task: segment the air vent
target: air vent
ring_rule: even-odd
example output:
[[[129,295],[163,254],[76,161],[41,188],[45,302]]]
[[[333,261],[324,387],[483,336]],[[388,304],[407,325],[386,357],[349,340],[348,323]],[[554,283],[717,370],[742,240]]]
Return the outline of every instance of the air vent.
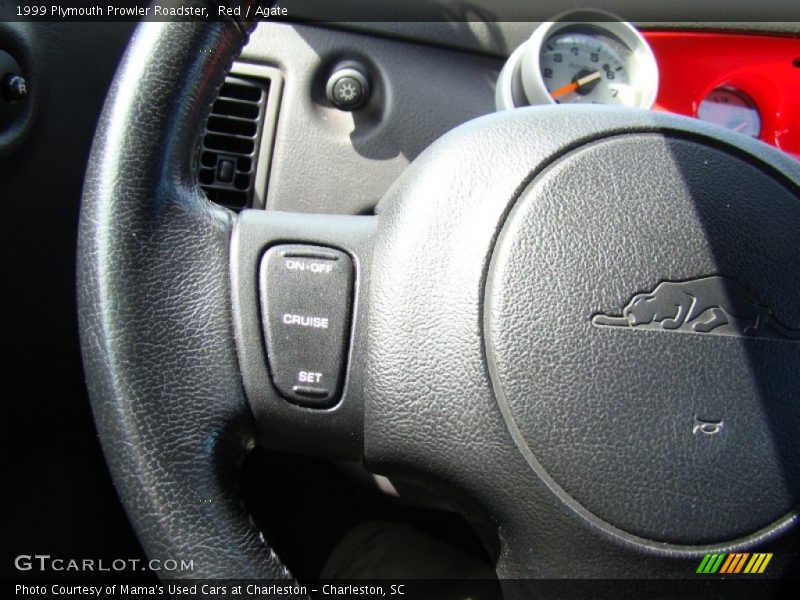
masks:
[[[221,88],[206,124],[197,158],[197,172],[200,186],[211,201],[235,210],[256,206],[262,208],[264,191],[277,109],[278,90],[281,80],[274,69],[247,65],[237,63]]]

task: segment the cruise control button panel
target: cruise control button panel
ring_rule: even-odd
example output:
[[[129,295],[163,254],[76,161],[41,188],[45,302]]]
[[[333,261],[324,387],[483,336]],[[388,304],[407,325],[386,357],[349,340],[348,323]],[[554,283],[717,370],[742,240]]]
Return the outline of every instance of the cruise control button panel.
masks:
[[[274,385],[280,394],[290,401],[303,406],[324,408],[335,404],[339,396],[347,351],[352,304],[353,266],[350,257],[343,252],[329,248],[307,245],[280,245],[269,248],[260,262],[259,285],[263,328],[270,371]]]

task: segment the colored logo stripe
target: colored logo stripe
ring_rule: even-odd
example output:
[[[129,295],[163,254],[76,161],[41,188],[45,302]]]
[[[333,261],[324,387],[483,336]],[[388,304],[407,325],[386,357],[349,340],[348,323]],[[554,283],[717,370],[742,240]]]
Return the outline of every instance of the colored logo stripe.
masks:
[[[763,573],[771,560],[773,555],[771,552],[767,554],[754,554],[751,560],[745,568],[744,573],[759,574]]]
[[[711,574],[716,573],[726,555],[724,554],[706,554],[696,572],[706,574]]]
[[[739,573],[744,566],[745,562],[750,556],[748,553],[734,553],[729,555],[728,559],[719,573],[732,574]]]
[[[725,561],[722,566],[721,571],[723,573],[728,573],[731,566],[738,556],[734,554],[730,554]]]
[[[733,553],[727,554],[724,553],[720,554],[706,554],[695,572],[702,574],[759,574],[764,573],[773,556],[773,553]]]

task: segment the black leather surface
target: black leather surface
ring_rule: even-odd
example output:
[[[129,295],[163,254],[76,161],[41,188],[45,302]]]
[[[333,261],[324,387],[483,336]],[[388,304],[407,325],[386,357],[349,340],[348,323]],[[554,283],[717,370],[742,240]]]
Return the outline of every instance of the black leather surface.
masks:
[[[508,210],[541,167],[575,146],[609,135],[630,132],[685,132],[715,144],[722,139],[738,151],[758,157],[800,182],[798,163],[762,144],[687,119],[648,112],[607,108],[548,107],[517,110],[479,119],[449,133],[425,152],[387,194],[376,244],[368,320],[368,372],[365,396],[365,458],[369,467],[394,479],[414,481],[449,495],[479,531],[497,530],[500,541],[498,572],[501,577],[613,577],[688,576],[709,546],[680,546],[650,542],[601,523],[578,504],[555,495],[548,480],[533,472],[516,448],[494,395],[484,351],[484,288],[494,245]],[[777,546],[792,538],[779,534],[791,525],[791,519],[773,530],[715,548],[751,547],[768,542]],[[602,473],[586,475],[580,483],[588,488],[602,483]],[[579,284],[590,291],[595,284],[588,274]],[[626,172],[614,173],[621,187],[627,184]],[[557,216],[567,223],[575,216],[565,211]],[[553,236],[566,230],[553,223]],[[633,502],[625,508],[634,512],[642,509]],[[545,255],[530,260],[548,260]]]
[[[233,215],[206,202],[193,183],[190,166],[197,135],[224,74],[243,44],[241,27],[232,23],[148,23],[140,25],[115,78],[97,132],[85,185],[81,216],[78,265],[79,315],[85,369],[98,430],[115,484],[149,558],[192,560],[195,569],[170,576],[281,578],[289,575],[251,522],[237,492],[237,468],[255,439],[252,418],[242,390],[231,329],[228,247]]]

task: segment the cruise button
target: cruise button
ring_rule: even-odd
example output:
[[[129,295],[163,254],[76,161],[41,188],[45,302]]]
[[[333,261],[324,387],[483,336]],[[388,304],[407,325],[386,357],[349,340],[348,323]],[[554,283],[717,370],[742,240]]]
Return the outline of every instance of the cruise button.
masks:
[[[352,300],[353,270],[351,259],[347,254],[330,248],[306,245],[281,245],[270,248],[265,254],[260,264],[259,283],[263,327],[270,373],[275,387],[287,400],[308,407],[326,407],[334,405],[339,397],[347,352]]]

